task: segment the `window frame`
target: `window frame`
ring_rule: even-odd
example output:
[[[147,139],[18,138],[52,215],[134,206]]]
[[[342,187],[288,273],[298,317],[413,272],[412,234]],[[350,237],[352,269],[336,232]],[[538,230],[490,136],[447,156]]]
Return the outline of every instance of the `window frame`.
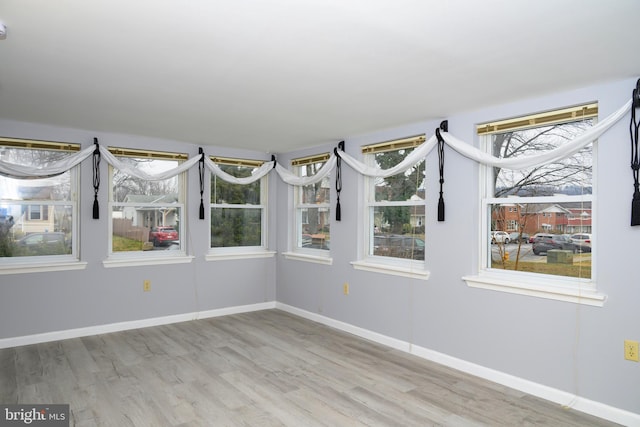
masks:
[[[80,224],[78,195],[80,190],[80,164],[69,169],[70,196],[68,200],[21,200],[1,199],[0,203],[10,205],[19,205],[26,206],[26,211],[30,221],[47,221],[49,217],[49,206],[71,206],[71,244],[72,252],[68,254],[15,257],[0,257],[0,275],[85,269],[88,263],[80,261]],[[68,152],[72,153],[81,151],[81,144],[75,143],[4,137],[0,137],[0,147],[4,147],[16,149],[25,149]],[[31,219],[32,206],[39,206],[40,219]],[[44,219],[42,219],[44,209],[48,209]]]
[[[311,208],[325,209],[329,214],[329,226],[331,226],[331,184],[329,187],[329,199],[322,203],[301,203],[302,195],[305,186],[293,186],[293,213],[294,217],[292,233],[291,246],[293,252],[303,255],[310,259],[317,257],[322,259],[325,258],[331,258],[330,253],[330,249],[314,248],[306,248],[299,245],[298,238],[302,236],[302,226],[308,223],[308,209]],[[290,162],[295,174],[301,176],[299,168],[310,164],[323,163],[323,167],[330,158],[329,152],[294,159]],[[303,222],[303,217],[306,212],[307,222]],[[303,212],[305,208],[307,211]]]
[[[193,257],[187,255],[186,223],[188,218],[187,207],[187,181],[188,177],[186,171],[176,175],[178,182],[178,204],[172,205],[180,209],[178,233],[180,242],[180,250],[149,250],[113,252],[113,206],[123,207],[159,207],[163,204],[142,202],[114,202],[113,181],[116,168],[109,164],[108,169],[108,235],[107,258],[103,261],[103,265],[108,268],[113,267],[120,267],[165,264],[186,263],[191,262]],[[187,154],[181,153],[117,147],[108,147],[109,151],[116,157],[125,157],[141,159],[186,161],[188,158]]]
[[[359,248],[359,260],[351,262],[355,269],[399,276],[428,280],[430,273],[426,267],[426,240],[425,243],[425,260],[418,260],[378,255],[373,254],[375,218],[374,211],[376,207],[402,206],[424,206],[426,215],[426,197],[421,201],[375,201],[376,183],[376,177],[363,176],[362,181],[362,213],[359,218],[363,218],[361,230],[361,236]],[[423,134],[361,146],[364,163],[368,166],[376,166],[375,155],[379,153],[395,151],[417,147],[426,141],[426,136]],[[426,173],[426,157],[422,160]],[[426,219],[422,224],[426,228]]]
[[[603,306],[606,296],[598,292],[596,284],[597,249],[592,252],[591,278],[581,278],[490,268],[491,250],[490,236],[491,230],[491,206],[495,204],[520,202],[524,204],[582,202],[591,202],[592,217],[596,216],[597,172],[597,143],[592,143],[592,194],[579,196],[564,195],[558,196],[545,196],[514,198],[494,197],[492,181],[493,175],[493,166],[479,165],[479,207],[480,213],[478,274],[462,277],[469,287],[479,288],[594,306]],[[491,154],[491,135],[514,130],[534,128],[555,124],[570,123],[586,118],[597,118],[598,108],[597,103],[589,103],[572,107],[562,108],[479,125],[476,127],[479,145],[482,150]],[[593,233],[595,234],[595,221],[592,221]]]
[[[268,183],[269,175],[265,175],[259,180],[260,190],[260,204],[256,205],[252,204],[242,204],[226,203],[220,204],[211,199],[212,187],[209,192],[209,227],[208,248],[205,258],[208,261],[213,261],[256,258],[270,257],[274,256],[275,251],[268,251]],[[255,246],[211,247],[211,212],[213,208],[230,209],[261,209],[261,245]],[[209,160],[218,165],[224,165],[243,166],[257,168],[264,164],[267,160],[259,160],[230,157],[211,156]],[[214,187],[214,175],[211,171],[209,174],[209,184]]]

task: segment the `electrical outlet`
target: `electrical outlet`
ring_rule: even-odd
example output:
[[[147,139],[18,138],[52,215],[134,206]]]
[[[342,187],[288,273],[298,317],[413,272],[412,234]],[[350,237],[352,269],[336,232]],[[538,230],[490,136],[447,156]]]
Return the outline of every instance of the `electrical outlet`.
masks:
[[[638,362],[639,360],[639,342],[631,340],[624,340],[624,351],[625,359],[628,360]]]
[[[143,283],[143,291],[146,292],[150,291],[151,289],[151,284],[150,280],[144,280]]]
[[[349,284],[345,282],[343,285],[343,291],[344,295],[349,295]]]

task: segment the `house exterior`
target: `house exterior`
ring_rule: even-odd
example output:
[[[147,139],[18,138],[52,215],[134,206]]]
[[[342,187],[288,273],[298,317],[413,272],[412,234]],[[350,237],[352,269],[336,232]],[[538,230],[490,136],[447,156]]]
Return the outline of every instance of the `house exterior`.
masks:
[[[419,205],[418,205],[411,209],[410,224],[413,227],[421,227],[425,225],[425,209],[424,198],[417,195],[412,195],[410,199],[412,201],[418,201],[423,202]],[[424,190],[417,190],[423,195],[424,195]]]
[[[564,234],[571,234],[580,232],[591,233],[592,227],[591,207],[576,207],[574,203],[535,204],[509,203],[499,204],[492,207],[492,229],[497,231],[516,232],[521,231],[530,235],[541,232]]]
[[[178,217],[175,209],[169,205],[178,203],[178,194],[169,194],[167,195],[127,195],[124,199],[124,203],[132,203],[141,205],[139,206],[124,206],[122,213],[123,218],[131,220],[133,226],[145,227],[150,228],[156,226],[176,226]]]
[[[25,234],[37,232],[49,232],[54,231],[55,206],[49,205],[29,205],[27,206],[23,206],[22,212],[15,222],[15,229]]]
[[[310,207],[305,209],[301,209],[301,223],[303,227],[303,234],[316,234],[327,231],[330,224],[330,208],[326,207],[320,207],[314,208]],[[311,192],[307,194],[307,198],[311,203],[315,203],[319,205],[328,204],[330,200],[330,186],[323,180],[319,186],[313,188]],[[313,223],[316,217],[317,219],[317,224]],[[308,215],[311,210],[312,216]]]
[[[65,207],[45,204],[42,204],[13,205],[11,210],[4,213],[12,216],[14,222],[13,231],[24,234],[59,231],[55,229],[55,219],[57,215],[62,222]],[[55,196],[51,195],[53,191],[51,186],[40,186],[22,185],[18,187],[18,193],[27,200],[53,200]],[[57,207],[60,212],[55,212]],[[59,224],[62,228],[64,224]]]
[[[409,221],[411,227],[423,227],[425,224],[425,208],[424,199],[418,195],[414,194],[409,199],[409,201],[418,202],[422,202],[418,205],[412,206]],[[382,230],[383,228],[387,228],[391,225],[383,219],[383,212],[380,210],[376,210],[374,217],[374,225],[378,230]],[[419,193],[424,194],[424,190],[419,190]]]

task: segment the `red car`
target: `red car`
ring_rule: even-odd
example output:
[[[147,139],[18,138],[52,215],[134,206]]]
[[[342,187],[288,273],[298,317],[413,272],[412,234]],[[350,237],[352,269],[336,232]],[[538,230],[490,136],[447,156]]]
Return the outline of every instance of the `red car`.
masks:
[[[153,242],[153,246],[160,246],[169,242],[178,240],[178,232],[171,226],[160,226],[152,228],[149,234],[149,241]]]

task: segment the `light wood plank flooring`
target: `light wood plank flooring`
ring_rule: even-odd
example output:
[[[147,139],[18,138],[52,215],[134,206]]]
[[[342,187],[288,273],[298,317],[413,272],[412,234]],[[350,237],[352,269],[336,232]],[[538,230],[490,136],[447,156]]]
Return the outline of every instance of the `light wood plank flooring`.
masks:
[[[248,313],[0,350],[0,403],[70,403],[72,426],[390,426],[511,426],[534,425],[561,426],[609,426],[613,424],[522,393],[350,335],[278,310],[267,310]]]

